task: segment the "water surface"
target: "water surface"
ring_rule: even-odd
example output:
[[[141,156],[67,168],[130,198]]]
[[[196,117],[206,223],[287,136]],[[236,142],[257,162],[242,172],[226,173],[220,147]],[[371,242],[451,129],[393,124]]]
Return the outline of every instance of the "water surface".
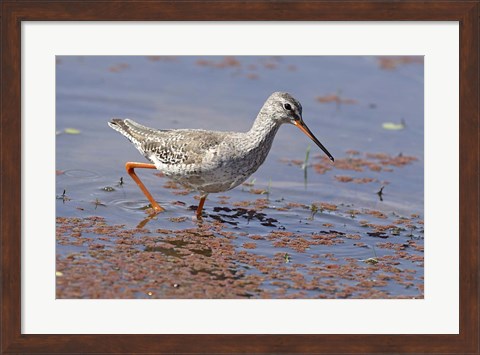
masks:
[[[56,148],[57,194],[57,297],[62,298],[346,298],[423,298],[423,59],[419,57],[194,57],[173,57],[59,56],[57,60]],[[206,202],[203,223],[194,220],[197,193],[187,191],[149,170],[140,170],[138,174],[166,212],[150,218],[147,209],[149,203],[124,170],[124,162],[145,160],[125,138],[106,125],[112,117],[131,118],[145,125],[161,129],[184,128],[231,131],[247,131],[267,97],[274,91],[288,91],[302,103],[305,122],[336,159],[335,165],[330,164],[322,152],[294,126],[285,125],[280,128],[267,160],[246,184],[223,194],[211,194]],[[384,129],[383,123],[404,124],[401,130]],[[65,134],[67,128],[74,128],[78,134]],[[306,152],[311,150],[305,165]]]

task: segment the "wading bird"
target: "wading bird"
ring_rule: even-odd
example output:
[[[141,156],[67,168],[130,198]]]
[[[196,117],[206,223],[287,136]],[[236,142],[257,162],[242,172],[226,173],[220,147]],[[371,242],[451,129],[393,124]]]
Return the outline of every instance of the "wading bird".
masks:
[[[150,202],[155,211],[160,212],[164,210],[155,200],[135,173],[134,168],[157,169],[170,178],[188,188],[198,191],[201,197],[196,213],[197,217],[201,218],[204,203],[208,194],[227,191],[236,187],[248,179],[259,167],[265,161],[275,136],[280,126],[286,122],[295,125],[318,145],[333,163],[334,158],[312,133],[302,119],[302,105],[288,93],[275,92],[265,102],[251,128],[248,132],[229,132],[188,129],[159,130],[143,126],[129,119],[113,119],[107,124],[130,140],[133,144],[150,163],[126,162],[126,168],[128,173],[138,185]]]

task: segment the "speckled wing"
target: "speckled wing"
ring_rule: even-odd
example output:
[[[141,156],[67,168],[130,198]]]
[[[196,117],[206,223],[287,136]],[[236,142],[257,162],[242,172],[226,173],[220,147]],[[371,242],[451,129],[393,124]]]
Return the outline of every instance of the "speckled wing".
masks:
[[[157,130],[139,124],[129,119],[113,119],[109,122],[109,126],[118,131],[130,140],[142,154],[156,165],[159,163],[167,165],[196,165],[201,163],[206,153],[220,144],[225,137],[226,132],[216,132],[200,130]]]

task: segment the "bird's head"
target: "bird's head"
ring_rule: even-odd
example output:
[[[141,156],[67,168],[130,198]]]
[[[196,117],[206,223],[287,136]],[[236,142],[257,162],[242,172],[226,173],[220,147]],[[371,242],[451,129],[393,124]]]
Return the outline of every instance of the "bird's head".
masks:
[[[328,151],[312,133],[303,120],[302,115],[302,107],[299,101],[288,93],[282,92],[275,92],[266,101],[262,110],[269,115],[272,119],[280,124],[287,123],[295,125],[305,134],[314,141],[317,146],[328,156],[331,161],[335,161],[333,157]]]

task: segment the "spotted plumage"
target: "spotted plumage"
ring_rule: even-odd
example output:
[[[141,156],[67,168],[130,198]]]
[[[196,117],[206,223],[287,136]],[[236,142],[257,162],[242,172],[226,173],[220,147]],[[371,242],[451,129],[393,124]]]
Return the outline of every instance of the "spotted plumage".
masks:
[[[118,131],[130,140],[143,156],[152,163],[167,176],[187,187],[198,191],[204,196],[210,193],[227,191],[237,186],[248,179],[266,159],[276,133],[282,124],[289,123],[296,125],[308,136],[333,160],[330,154],[313,135],[302,120],[302,105],[288,93],[275,92],[266,101],[260,111],[251,129],[247,132],[229,132],[188,129],[159,130],[143,126],[129,119],[113,119],[109,122],[109,126]]]

